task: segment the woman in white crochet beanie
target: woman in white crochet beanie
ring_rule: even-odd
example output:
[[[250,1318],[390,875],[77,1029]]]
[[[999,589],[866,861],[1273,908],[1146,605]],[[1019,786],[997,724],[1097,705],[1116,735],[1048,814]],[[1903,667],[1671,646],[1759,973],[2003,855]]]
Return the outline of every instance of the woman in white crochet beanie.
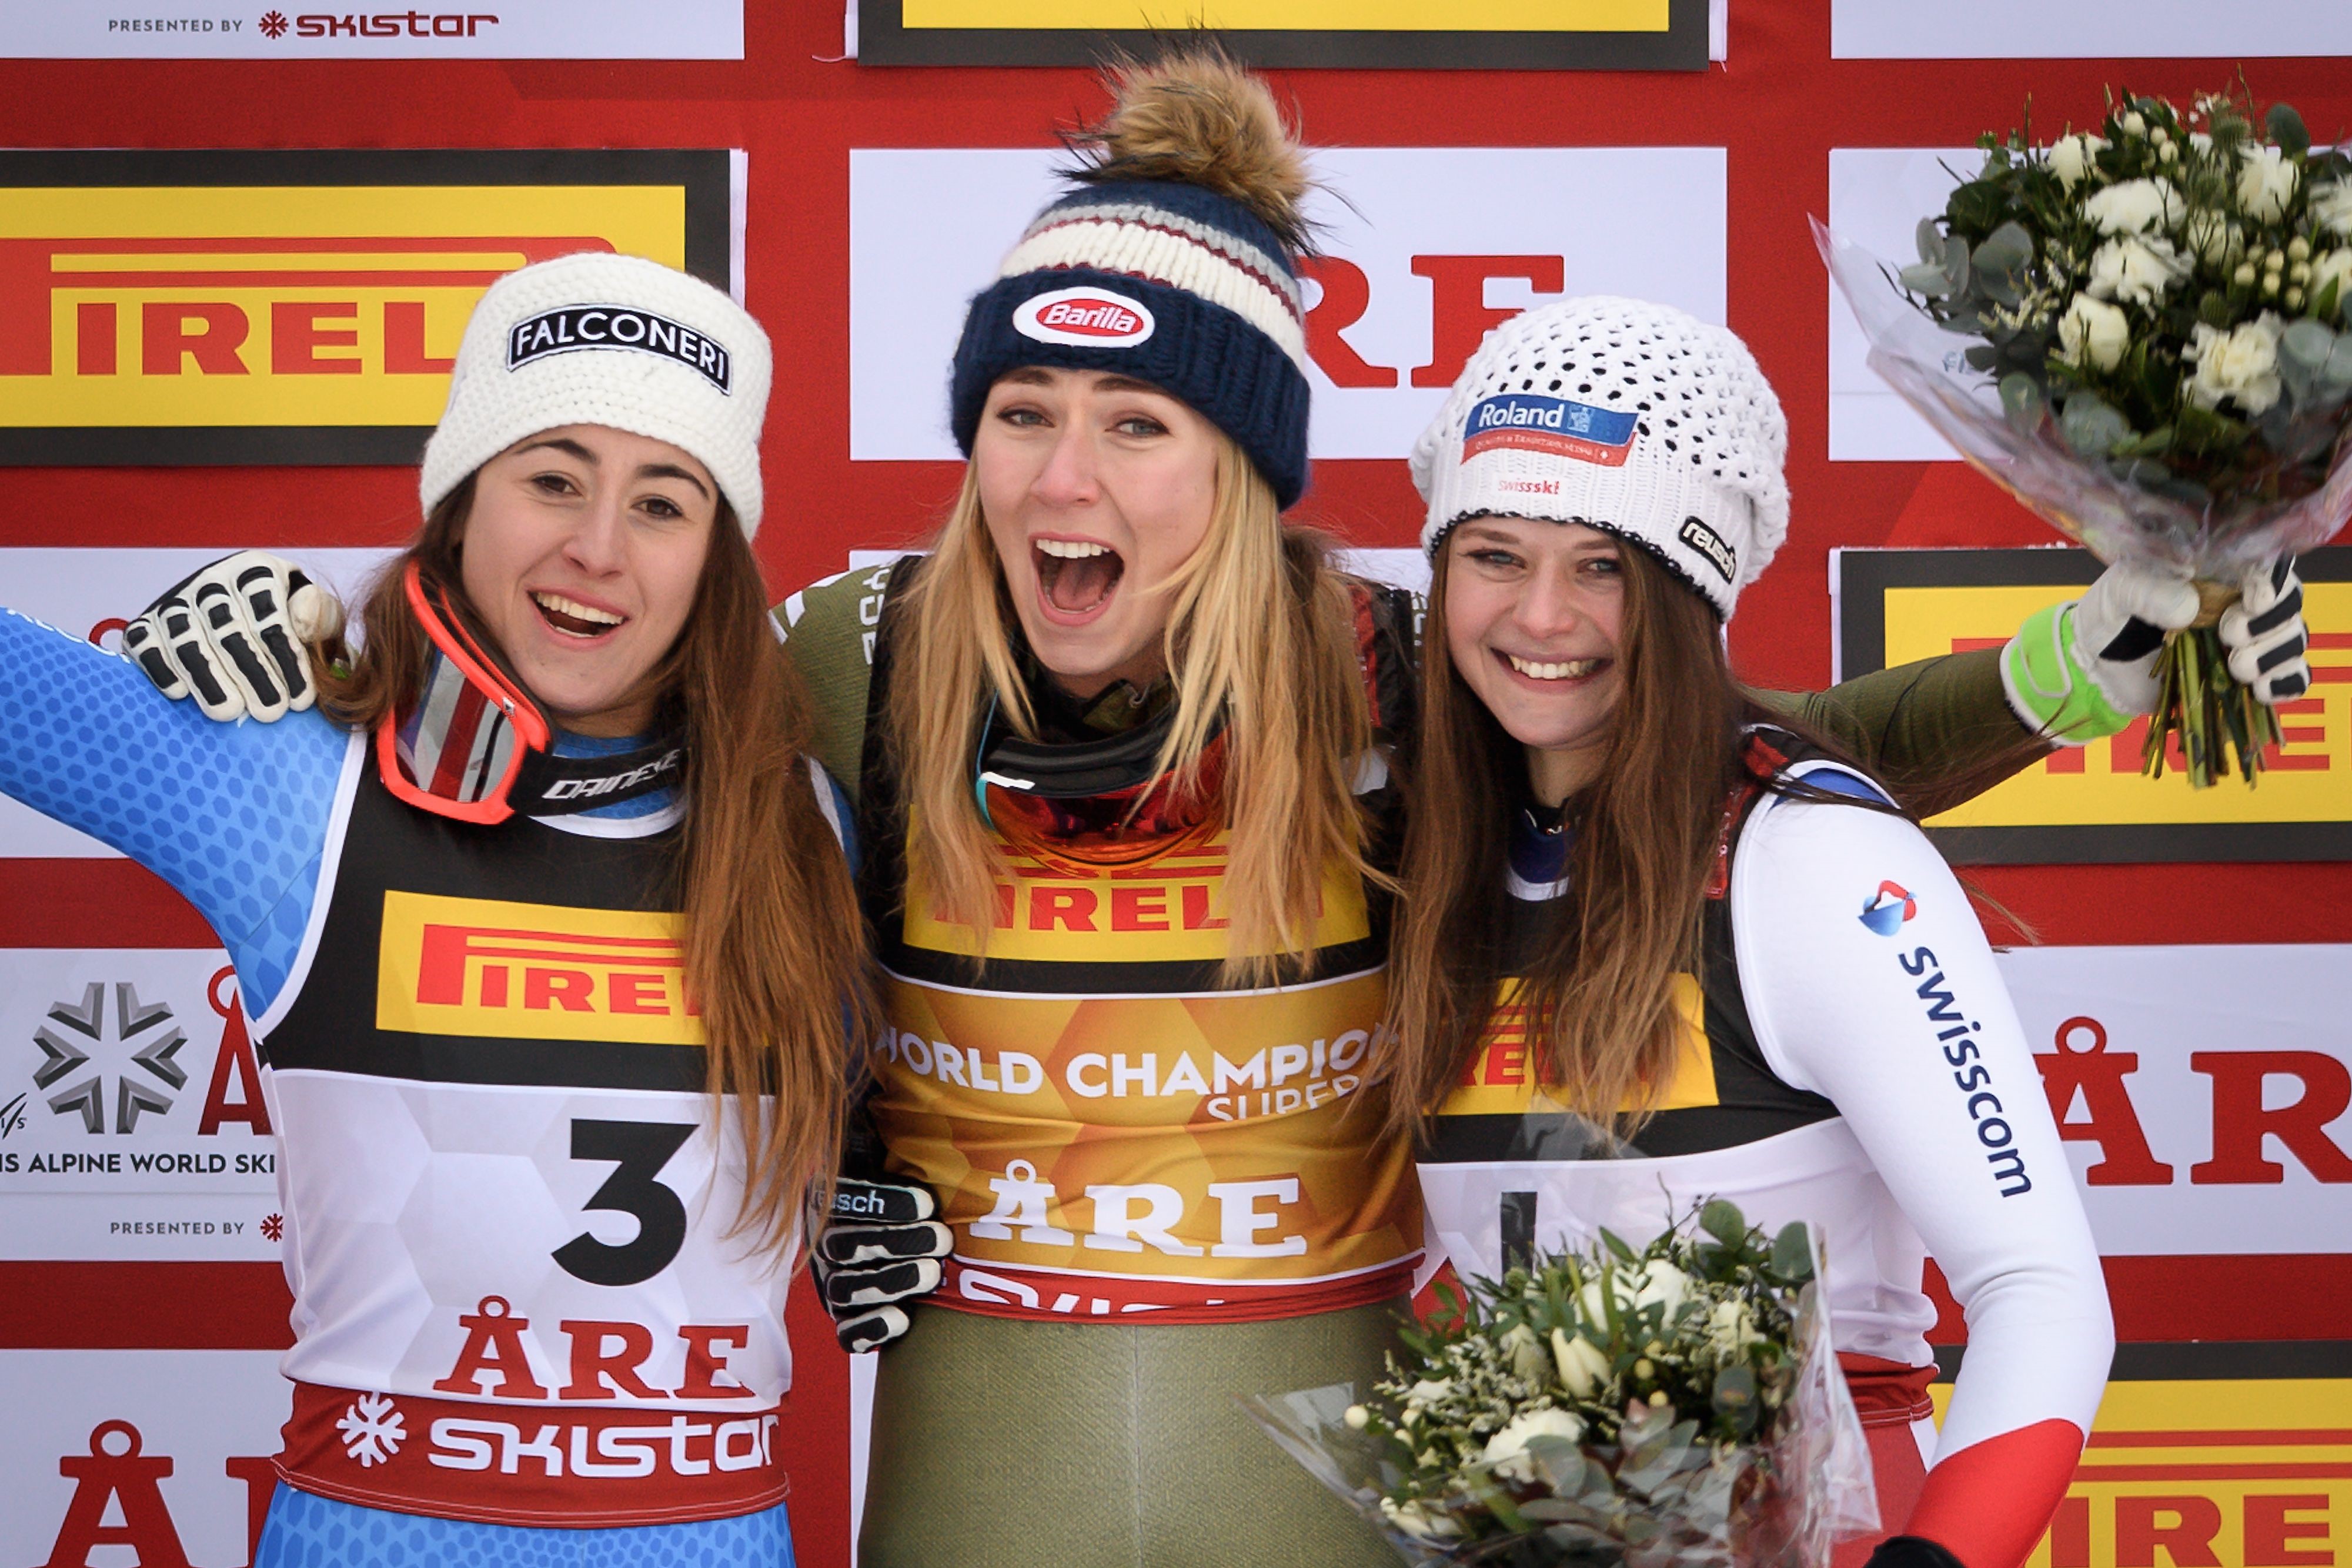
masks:
[[[1664,306],[1596,297],[1539,308],[1492,333],[1414,454],[1434,575],[1423,645],[1420,773],[1402,876],[1411,894],[1392,962],[1393,1122],[1419,1133],[1432,1249],[1465,1274],[1496,1277],[1536,1250],[1591,1240],[1601,1226],[1637,1242],[1706,1198],[1727,1196],[1769,1229],[1801,1219],[1824,1244],[1832,1332],[1871,1438],[1885,1539],[1848,1542],[1838,1562],[1883,1568],[2014,1568],[2033,1546],[2067,1486],[2104,1385],[2113,1336],[2098,1257],[2030,1053],[1968,898],[1910,818],[1839,747],[1752,698],[1729,673],[1722,626],[1786,535],[1785,424],[1777,399],[1738,338]],[[1933,1254],[1969,1316],[1969,1353],[1940,1434],[1929,1421],[1927,1256]]]

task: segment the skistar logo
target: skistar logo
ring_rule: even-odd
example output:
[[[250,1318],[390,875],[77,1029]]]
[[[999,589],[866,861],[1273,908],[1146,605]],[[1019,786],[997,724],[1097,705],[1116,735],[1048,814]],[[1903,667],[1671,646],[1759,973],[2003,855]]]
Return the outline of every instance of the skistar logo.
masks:
[[[1148,308],[1133,299],[1099,288],[1081,287],[1052,291],[1032,298],[1015,309],[1012,318],[1016,329],[1026,337],[1043,342],[1123,349],[1139,345],[1151,338],[1157,323]]]
[[[1866,901],[1859,916],[1861,923],[1875,934],[1884,936],[1892,936],[1906,923],[1916,916],[1916,902],[1907,890],[1892,881],[1882,881],[1874,895]]]
[[[703,1025],[684,991],[684,952],[675,915],[587,909],[427,895],[394,891],[385,894],[380,951],[377,1025],[382,1029],[419,1033],[688,1045],[704,1041]]]
[[[496,26],[500,19],[497,15],[457,13],[440,14],[408,11],[398,13],[299,14],[291,23],[296,37],[302,38],[340,37],[394,38],[414,37],[472,38],[486,26]],[[258,26],[264,35],[276,40],[289,30],[286,16],[274,10],[261,17]]]

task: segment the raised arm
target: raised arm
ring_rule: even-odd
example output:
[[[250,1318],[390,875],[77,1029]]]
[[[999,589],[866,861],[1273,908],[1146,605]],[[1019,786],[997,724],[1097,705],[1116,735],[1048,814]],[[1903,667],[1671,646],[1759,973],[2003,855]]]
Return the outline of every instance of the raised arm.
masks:
[[[0,792],[108,844],[155,873],[194,904],[230,950],[252,1014],[263,1013],[283,983],[299,943],[351,737],[314,713],[296,714],[273,726],[218,724],[161,694],[131,662],[13,612],[0,611]]]

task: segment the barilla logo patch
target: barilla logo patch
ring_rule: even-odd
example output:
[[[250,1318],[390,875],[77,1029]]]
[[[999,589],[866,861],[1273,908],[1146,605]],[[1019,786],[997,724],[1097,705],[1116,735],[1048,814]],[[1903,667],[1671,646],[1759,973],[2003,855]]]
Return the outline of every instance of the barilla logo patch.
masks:
[[[1698,551],[1720,574],[1727,582],[1733,580],[1736,570],[1736,553],[1727,542],[1696,517],[1685,517],[1679,532],[1680,539]]]
[[[1526,450],[1608,466],[1622,466],[1627,460],[1637,427],[1637,413],[1600,408],[1562,399],[1528,394],[1503,394],[1483,400],[1473,407],[1465,424],[1463,462],[1495,449]]]
[[[1890,881],[1882,881],[1875,894],[1865,904],[1859,916],[1862,924],[1879,936],[1892,936],[1906,923],[1916,916],[1916,902],[1906,889]]]
[[[1157,325],[1150,310],[1139,302],[1104,289],[1081,287],[1047,292],[1031,298],[1013,310],[1013,324],[1022,335],[1042,342],[1114,348],[1136,347],[1150,338]]]
[[[561,308],[528,319],[509,329],[507,361],[509,371],[553,355],[595,350],[622,350],[650,354],[679,363],[701,375],[723,394],[730,395],[731,357],[725,347],[695,329],[651,313],[618,306],[587,305]]]

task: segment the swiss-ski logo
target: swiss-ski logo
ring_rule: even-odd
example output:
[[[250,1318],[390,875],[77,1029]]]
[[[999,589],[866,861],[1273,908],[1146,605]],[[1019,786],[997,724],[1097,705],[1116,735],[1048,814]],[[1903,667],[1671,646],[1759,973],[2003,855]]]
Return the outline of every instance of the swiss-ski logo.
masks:
[[[1038,341],[1095,347],[1124,348],[1137,346],[1152,337],[1157,323],[1149,309],[1139,302],[1099,287],[1078,287],[1051,291],[1030,298],[1013,311],[1013,324],[1021,334]]]
[[[1916,901],[1906,889],[1891,881],[1882,881],[1874,895],[1865,903],[1859,916],[1862,924],[1880,936],[1892,936],[1917,914]]]

